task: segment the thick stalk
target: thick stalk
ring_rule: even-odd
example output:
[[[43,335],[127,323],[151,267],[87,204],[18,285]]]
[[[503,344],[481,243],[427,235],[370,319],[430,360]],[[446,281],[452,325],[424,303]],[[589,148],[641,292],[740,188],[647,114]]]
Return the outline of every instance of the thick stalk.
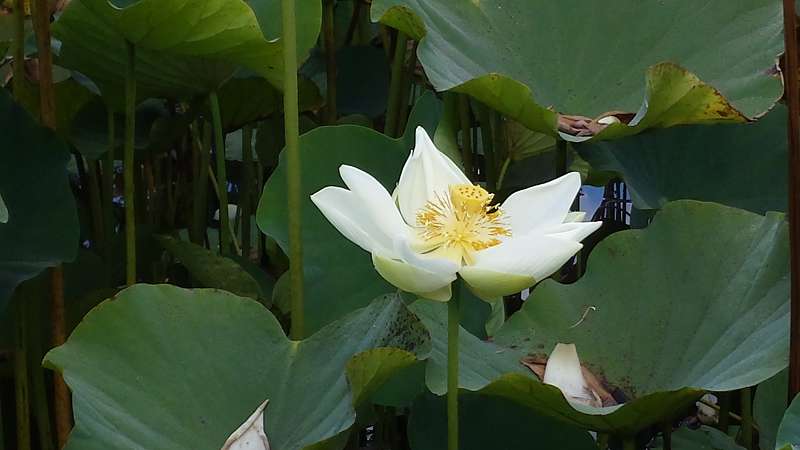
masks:
[[[396,137],[399,113],[401,103],[402,87],[402,82],[404,77],[403,70],[408,39],[405,33],[398,30],[396,35],[391,74],[388,103],[384,129],[386,135],[392,137]]]
[[[284,100],[286,156],[287,160],[288,214],[291,308],[291,338],[297,340],[302,339],[304,335],[303,265],[303,258],[301,230],[301,207],[302,203],[301,184],[301,165],[299,145],[299,122],[297,76],[296,39],[295,0],[282,0],[282,24],[284,47],[284,78],[283,82]]]
[[[335,27],[334,12],[335,0],[323,0],[324,7],[323,22],[322,22],[326,63],[327,87],[326,96],[325,123],[330,124],[335,123],[337,118],[337,97],[336,82],[337,76],[336,53]]]
[[[242,235],[241,240],[242,256],[249,260],[251,251],[251,220],[253,201],[253,169],[252,146],[252,139],[253,129],[251,125],[246,125],[243,129],[243,154],[242,183],[240,205],[241,203],[242,221],[241,229]]]
[[[133,44],[126,41],[127,59],[125,78],[125,136],[123,162],[124,172],[125,225],[126,247],[126,285],[136,284],[137,276],[136,271],[137,267],[136,250],[135,179],[134,143],[135,135],[136,80],[135,75],[135,48]]]
[[[413,79],[414,71],[416,67],[416,43],[412,41],[412,47],[409,53],[409,60],[404,69],[401,89],[399,111],[395,127],[396,133],[402,135],[405,129],[411,102],[410,96],[412,92]]]
[[[745,448],[749,450],[753,448],[753,421],[752,398],[752,388],[745,388],[740,390],[741,412],[741,443]]]
[[[16,422],[17,450],[31,450],[30,402],[29,375],[27,353],[28,323],[29,315],[27,314],[28,302],[18,298],[14,303],[14,369],[16,412]]]
[[[469,100],[467,96],[461,93],[458,100],[459,120],[461,130],[462,148],[462,157],[465,173],[470,179],[474,179],[474,171],[472,145],[470,111]]]
[[[721,392],[717,394],[719,401],[719,419],[718,426],[719,430],[727,434],[730,424],[730,417],[732,398],[730,392]]]
[[[453,284],[452,296],[448,304],[447,378],[447,384],[448,388],[447,395],[448,450],[459,450],[459,417],[458,398],[459,376],[459,338],[460,316],[460,280],[456,280]]]
[[[800,391],[800,97],[798,77],[798,47],[796,25],[795,0],[783,0],[785,50],[785,67],[784,71],[787,101],[789,108],[787,132],[788,130],[789,154],[788,162],[789,180],[788,191],[789,195],[788,216],[789,220],[791,281],[790,304],[790,337],[789,382],[788,393],[790,402]]]
[[[31,368],[30,375],[30,395],[33,415],[36,420],[36,427],[38,434],[39,450],[54,450],[54,439],[51,422],[51,418],[44,369],[39,367],[41,355],[49,348],[43,340],[45,336],[39,332],[31,332],[28,337],[28,363]],[[30,304],[28,315],[34,330],[40,329],[41,321],[46,321],[49,315],[46,309],[47,305],[45,299],[36,299]]]
[[[662,450],[672,450],[672,422],[665,422],[662,426],[662,435],[663,441]]]
[[[56,130],[56,110],[55,95],[53,83],[53,71],[49,6],[47,0],[36,0],[33,4],[33,23],[36,36],[39,74],[40,112],[42,124],[52,130]],[[64,294],[64,280],[63,269],[60,264],[50,269],[51,329],[52,342],[56,346],[62,345],[66,339],[66,328]],[[55,420],[59,447],[63,447],[66,443],[71,427],[71,406],[69,391],[62,377],[56,373],[53,380]]]
[[[104,235],[106,239],[106,243],[103,248],[104,257],[107,264],[111,263],[113,246],[112,244],[114,233],[113,197],[114,193],[114,167],[115,135],[115,123],[113,110],[107,106],[108,149],[103,158],[102,163],[103,222],[104,228]]]
[[[495,122],[497,114],[494,110],[489,110],[485,105],[483,108],[485,112],[481,118],[486,119],[481,122],[481,137],[484,154],[486,159],[485,166],[487,189],[490,192],[497,193],[497,171],[494,147],[494,143],[492,138],[493,122]]]
[[[88,185],[90,204],[90,212],[92,220],[93,234],[93,239],[92,246],[96,248],[101,249],[106,247],[106,240],[104,234],[102,205],[98,175],[99,165],[97,160],[87,160],[87,176],[86,180]]]
[[[219,202],[220,234],[220,254],[229,254],[231,245],[230,226],[230,219],[228,211],[227,179],[226,170],[225,149],[224,140],[225,136],[223,130],[218,97],[216,91],[212,91],[209,95],[209,100],[214,130],[216,162],[217,191]]]
[[[25,69],[24,56],[24,39],[25,41],[24,28],[25,17],[24,8],[24,0],[16,0],[14,6],[14,32],[15,38],[13,43],[14,47],[13,85],[13,89],[15,98],[20,99],[24,86]]]
[[[636,440],[635,436],[627,436],[623,437],[623,450],[636,450]]]

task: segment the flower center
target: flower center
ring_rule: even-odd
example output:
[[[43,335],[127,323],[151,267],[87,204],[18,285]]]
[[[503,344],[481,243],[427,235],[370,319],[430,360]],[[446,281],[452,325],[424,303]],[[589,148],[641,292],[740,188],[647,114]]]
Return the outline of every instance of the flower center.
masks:
[[[429,253],[468,265],[474,263],[474,253],[501,243],[500,236],[511,236],[510,228],[503,221],[503,211],[495,205],[490,205],[494,195],[479,186],[464,184],[449,186],[449,195],[443,196],[437,194],[435,199],[430,200],[416,213],[416,223],[418,234],[422,242],[417,246],[417,250],[423,253]]]

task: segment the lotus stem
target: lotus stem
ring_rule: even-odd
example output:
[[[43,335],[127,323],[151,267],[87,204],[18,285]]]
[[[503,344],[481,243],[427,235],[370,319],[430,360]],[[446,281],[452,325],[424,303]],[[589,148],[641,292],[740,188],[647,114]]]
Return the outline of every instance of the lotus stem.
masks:
[[[722,392],[717,394],[719,401],[718,414],[719,416],[718,427],[722,432],[727,433],[729,428],[730,423],[731,411],[731,405],[732,401],[731,396],[729,392]],[[740,418],[736,420],[740,420]]]
[[[38,442],[40,450],[53,450],[54,443],[49,403],[44,371],[39,365],[39,359],[38,355],[42,355],[50,347],[41,340],[44,336],[40,333],[31,333],[28,337],[28,365],[34,369],[30,371],[30,397],[32,401],[33,415],[36,419],[36,427],[38,434]],[[34,308],[28,312],[28,317],[33,318],[47,317],[44,299],[37,299],[32,302],[28,302],[28,308]]]
[[[456,280],[453,284],[452,296],[448,304],[447,378],[447,412],[448,434],[448,450],[459,450],[459,413],[458,404],[459,372],[459,339],[460,317],[460,280]]]
[[[103,253],[107,264],[111,262],[112,258],[113,245],[111,244],[114,233],[113,198],[114,172],[115,130],[115,122],[113,110],[107,106],[107,115],[108,149],[103,158],[102,163],[102,172],[103,218],[104,234],[106,241],[103,248]]]
[[[741,413],[742,417],[741,424],[741,438],[742,444],[746,449],[751,450],[753,447],[753,422],[752,399],[752,388],[745,388],[740,390],[741,400]]]
[[[29,373],[27,355],[28,321],[27,302],[20,298],[16,298],[14,304],[14,369],[16,416],[16,426],[17,446],[18,450],[31,450],[30,401]]]
[[[789,112],[787,129],[788,137],[788,163],[789,169],[788,182],[788,211],[790,254],[790,332],[788,398],[790,402],[800,391],[800,91],[800,83],[797,72],[800,65],[798,60],[797,25],[796,3],[792,0],[783,0],[783,7],[785,51],[784,71],[787,103]]]
[[[401,101],[402,87],[402,83],[404,76],[403,71],[408,37],[402,32],[398,30],[396,36],[391,72],[391,78],[389,92],[389,96],[384,130],[386,135],[392,137],[396,137],[398,131],[397,127]]]
[[[407,122],[411,102],[409,98],[412,93],[413,79],[414,71],[416,67],[416,42],[412,41],[412,45],[409,54],[409,59],[404,68],[401,88],[399,110],[395,128],[396,133],[401,134],[404,132]]]
[[[555,165],[556,177],[559,177],[567,173],[567,142],[562,139],[556,139],[556,158]]]
[[[668,421],[662,424],[662,435],[663,441],[662,450],[672,450],[671,440],[672,430],[672,423]]]
[[[135,47],[133,43],[126,41],[127,55],[127,62],[125,76],[125,136],[123,160],[124,178],[125,220],[126,254],[126,285],[135,284],[137,279],[136,240],[135,189],[135,169],[134,150],[135,128],[136,87],[135,68]]]
[[[336,82],[337,76],[336,53],[335,25],[334,12],[335,0],[323,0],[324,7],[322,27],[323,27],[324,47],[326,59],[326,65],[327,85],[326,96],[325,119],[326,124],[332,124],[336,122],[338,114],[337,111],[337,95]]]
[[[236,254],[241,254],[241,249],[238,243],[235,233],[234,225],[228,220],[228,230],[231,240],[233,246]],[[214,191],[218,193],[219,191],[219,185],[217,180],[209,165],[207,171],[208,177]]]
[[[474,180],[475,173],[474,169],[473,158],[471,132],[471,125],[469,99],[465,94],[460,94],[458,98],[458,107],[459,121],[461,130],[462,148],[462,156],[464,171],[468,178]]]
[[[488,192],[497,193],[497,171],[494,144],[492,137],[493,130],[496,128],[495,124],[498,120],[498,116],[497,112],[484,106],[483,110],[488,112],[481,117],[487,119],[481,123],[481,131],[482,143],[486,161],[485,160],[487,188]]]
[[[93,240],[92,245],[96,248],[101,249],[105,247],[106,241],[104,234],[102,207],[99,180],[98,178],[99,164],[97,160],[87,160],[86,179],[88,186],[90,202],[90,210],[92,222]],[[83,158],[78,159],[79,164]]]
[[[282,0],[282,17],[284,68],[283,90],[284,95],[285,134],[287,171],[288,233],[289,240],[291,311],[291,338],[297,340],[302,339],[304,335],[303,264],[303,256],[301,228],[302,189],[301,178],[301,165],[299,145],[299,121],[297,75],[295,0]]]
[[[247,125],[242,129],[243,143],[243,153],[242,184],[240,201],[242,214],[241,233],[242,231],[241,242],[242,254],[246,259],[250,259],[251,247],[251,225],[250,216],[252,215],[253,193],[253,172],[252,141],[253,129],[251,125]]]
[[[24,4],[24,0],[16,0],[14,6],[14,47],[13,85],[14,97],[20,99],[24,86],[24,44],[25,36],[24,25],[25,21]]]
[[[36,36],[37,50],[39,65],[39,92],[41,121],[44,126],[54,131],[56,130],[56,111],[55,92],[53,82],[53,72],[49,2],[45,0],[34,0],[33,5],[33,23]],[[64,296],[64,277],[62,265],[58,264],[50,269],[50,289],[51,329],[52,343],[56,346],[63,344],[66,339],[66,326]],[[68,389],[63,379],[59,374],[53,378],[55,421],[59,446],[63,447],[66,443],[71,427],[71,403]]]
[[[636,450],[636,440],[635,436],[627,436],[623,437],[623,450]]]
[[[216,166],[217,192],[219,203],[220,237],[220,254],[224,255],[229,253],[231,245],[230,224],[230,219],[228,211],[228,206],[227,183],[224,134],[218,96],[216,91],[211,91],[209,95],[209,101],[211,112],[215,142]]]

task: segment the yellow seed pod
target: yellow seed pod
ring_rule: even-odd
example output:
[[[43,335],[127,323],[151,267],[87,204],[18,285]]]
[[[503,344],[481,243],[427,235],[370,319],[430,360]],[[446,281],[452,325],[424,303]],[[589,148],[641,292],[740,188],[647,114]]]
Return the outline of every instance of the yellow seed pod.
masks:
[[[493,195],[481,187],[476,185],[464,184],[452,185],[449,188],[451,201],[456,211],[461,210],[471,213],[477,213],[485,211],[487,205],[491,202]]]

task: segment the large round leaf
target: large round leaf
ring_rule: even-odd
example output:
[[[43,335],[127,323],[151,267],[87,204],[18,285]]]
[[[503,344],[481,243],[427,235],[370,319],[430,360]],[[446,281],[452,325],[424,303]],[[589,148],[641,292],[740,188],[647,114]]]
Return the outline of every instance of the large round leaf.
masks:
[[[800,447],[800,395],[795,397],[787,410],[779,427],[776,443],[776,450],[795,450]]]
[[[574,428],[548,417],[541,416],[508,400],[471,393],[464,393],[459,397],[460,441],[462,450],[527,450],[532,448],[570,450],[597,450],[597,445],[587,431]],[[447,415],[445,398],[428,394],[420,397],[413,404],[410,415],[408,432],[411,450],[439,450],[447,448]]]
[[[654,131],[617,140],[577,145],[580,155],[588,161],[594,169],[617,172],[623,176],[635,206],[640,209],[659,209],[665,202],[681,199],[691,199],[717,202],[761,213],[768,211],[785,211],[787,203],[787,109],[779,104],[762,119],[752,124],[719,125],[707,126],[694,125]]]
[[[346,431],[353,424],[355,413],[344,367],[354,354],[371,348],[386,346],[425,351],[427,335],[415,317],[407,311],[397,296],[380,297],[368,307],[353,313],[303,341],[289,341],[275,318],[257,302],[217,290],[187,290],[167,285],[135,285],[92,310],[64,344],[48,353],[44,364],[60,369],[73,392],[76,425],[66,448],[84,450],[146,448],[155,449],[218,450],[229,435],[266,399],[270,400],[265,419],[266,431],[273,448],[297,450]],[[382,354],[380,359],[384,364],[391,355]],[[358,386],[370,384],[362,378]]]
[[[53,133],[37,124],[19,105],[15,104],[6,91],[0,90],[0,121],[3,125],[3,131],[0,136],[0,190],[6,210],[6,220],[0,222],[0,308],[3,308],[14,289],[19,283],[34,276],[44,269],[75,258],[78,247],[79,227],[74,198],[69,184],[66,167],[69,157],[68,149]]]
[[[753,404],[753,413],[755,421],[758,427],[758,440],[760,448],[768,450],[774,448],[779,426],[788,405],[788,369],[787,369],[759,385],[756,391]]]
[[[374,0],[371,18],[402,30],[420,41],[417,54],[436,90],[463,91],[535,130],[556,134],[556,112],[594,117],[610,111],[639,112],[630,125],[612,125],[599,135],[606,138],[635,133],[646,128],[709,121],[743,121],[766,111],[782,94],[780,78],[770,74],[782,49],[782,18],[779,0],[673,0],[665,2],[569,0],[565,1],[535,0]]]
[[[398,139],[393,139],[364,127],[349,125],[316,128],[300,137],[302,175],[302,236],[304,247],[304,265],[306,294],[305,313],[306,327],[311,332],[355,309],[364,305],[376,296],[394,289],[376,273],[368,254],[345,238],[330,224],[313,204],[308,196],[327,186],[342,184],[339,174],[339,166],[343,164],[353,165],[371,174],[391,191],[397,181],[404,162],[413,146],[414,126],[423,125],[432,132],[438,120],[437,114],[424,114],[425,110],[435,109],[439,106],[431,95],[420,99],[404,136]],[[257,220],[260,229],[275,240],[288,253],[286,162],[282,153],[280,163],[265,185],[257,213]]]
[[[670,418],[691,404],[703,390],[726,391],[754,385],[774,375],[787,365],[789,317],[788,232],[783,216],[775,213],[764,216],[712,203],[681,201],[667,204],[648,228],[617,233],[602,241],[589,256],[587,275],[571,286],[545,280],[495,337],[498,343],[523,349],[535,354],[549,352],[557,342],[575,342],[583,363],[630,399],[624,405],[604,408],[581,407],[579,411],[570,407],[556,389],[529,378],[510,375],[484,388],[483,392],[507,397],[548,414],[557,415],[587,428],[628,434]]]

